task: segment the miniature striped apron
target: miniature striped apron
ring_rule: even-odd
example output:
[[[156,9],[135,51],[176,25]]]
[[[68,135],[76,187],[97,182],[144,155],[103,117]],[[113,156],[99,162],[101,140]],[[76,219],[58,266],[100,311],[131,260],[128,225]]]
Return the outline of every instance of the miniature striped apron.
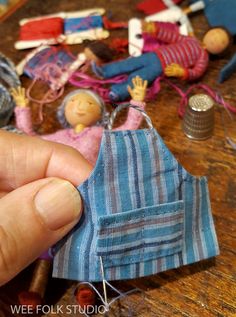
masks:
[[[163,142],[160,136],[152,126],[150,120],[142,110],[137,108],[146,118],[149,125],[148,129],[129,131],[120,131],[104,130],[99,154],[95,168],[89,178],[82,184],[78,188],[84,202],[84,213],[79,223],[70,234],[59,243],[57,252],[54,259],[53,277],[84,281],[102,281],[100,261],[102,259],[106,280],[119,280],[136,278],[153,274],[199,261],[217,255],[219,250],[211,212],[207,181],[205,177],[195,177],[188,173],[173,156]],[[114,112],[110,121],[110,128],[116,114],[123,106],[119,106]]]

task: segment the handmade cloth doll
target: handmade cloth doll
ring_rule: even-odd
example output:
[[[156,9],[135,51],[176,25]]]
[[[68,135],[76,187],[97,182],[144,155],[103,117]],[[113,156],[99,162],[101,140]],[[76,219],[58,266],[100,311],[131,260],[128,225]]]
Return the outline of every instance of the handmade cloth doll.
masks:
[[[64,128],[63,129],[51,134],[40,136],[44,139],[69,145],[81,152],[87,160],[94,164],[95,164],[101,140],[107,113],[106,112],[104,102],[97,94],[90,90],[80,89],[74,91],[67,95],[58,109],[57,114],[58,119]],[[29,135],[36,135],[32,128],[31,110],[28,104],[28,100],[25,96],[25,89],[20,87],[12,91],[12,94],[16,103],[15,112],[17,128]],[[145,106],[144,99],[147,83],[146,81],[143,82],[141,78],[137,77],[133,81],[133,90],[130,86],[128,89],[132,99],[130,103],[143,109]],[[142,115],[130,107],[125,123],[114,130],[121,130],[136,129],[140,126],[142,119]]]
[[[91,64],[96,75],[105,78],[110,78],[122,74],[129,74],[127,81],[122,83],[111,86],[110,97],[113,101],[124,100],[129,96],[125,88],[135,76],[139,75],[150,84],[158,77],[164,74],[169,77],[175,77],[187,80],[195,80],[202,76],[206,70],[208,65],[208,53],[217,54],[221,53],[227,48],[230,43],[229,35],[224,29],[218,28],[209,30],[204,37],[202,43],[198,41],[195,37],[185,36],[171,30],[164,28],[159,22],[143,22],[143,31],[153,33],[157,39],[168,44],[162,46],[150,53],[144,54],[138,57],[133,57],[120,61],[106,64],[98,67],[95,63]]]

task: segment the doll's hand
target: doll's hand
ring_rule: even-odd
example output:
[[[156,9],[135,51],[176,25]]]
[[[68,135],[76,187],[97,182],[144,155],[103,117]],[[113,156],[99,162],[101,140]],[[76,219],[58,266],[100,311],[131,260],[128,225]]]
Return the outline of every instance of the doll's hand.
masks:
[[[184,68],[177,64],[173,63],[169,65],[165,68],[164,72],[167,77],[175,77],[180,78],[184,76],[185,72]]]
[[[188,7],[182,8],[182,12],[186,15],[190,14],[192,11],[190,6]]]
[[[132,79],[133,86],[133,90],[129,85],[127,88],[130,95],[134,101],[144,101],[146,95],[146,91],[148,83],[147,80],[143,81],[139,76],[136,76],[136,77]]]
[[[19,86],[16,88],[12,88],[11,90],[11,94],[16,104],[16,106],[21,107],[27,107],[29,105],[29,101],[26,97],[25,90],[26,89],[20,86]]]
[[[142,20],[142,30],[144,33],[155,34],[156,32],[156,24],[153,22],[148,22],[144,20]]]
[[[85,180],[91,172],[92,167],[82,156],[79,152],[68,146],[56,143],[45,141],[39,138],[19,135],[0,130],[0,146],[1,150],[0,163],[0,286],[8,281],[51,246],[68,233],[79,220],[82,212],[82,205],[79,193],[75,187]]]

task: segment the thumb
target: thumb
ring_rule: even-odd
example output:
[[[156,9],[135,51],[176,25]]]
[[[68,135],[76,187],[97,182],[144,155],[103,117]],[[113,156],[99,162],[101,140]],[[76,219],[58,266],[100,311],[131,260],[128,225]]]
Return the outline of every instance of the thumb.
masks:
[[[63,237],[78,221],[81,215],[82,205],[81,199],[79,194],[75,187],[69,182],[58,178],[48,178],[39,180],[33,182],[16,189],[0,199],[0,285],[4,284],[51,246]]]

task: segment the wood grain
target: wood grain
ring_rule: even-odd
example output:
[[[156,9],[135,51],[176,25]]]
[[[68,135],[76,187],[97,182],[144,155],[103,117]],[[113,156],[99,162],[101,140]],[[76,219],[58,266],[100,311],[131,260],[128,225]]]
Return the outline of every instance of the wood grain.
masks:
[[[236,153],[226,142],[222,125],[220,111],[216,111],[214,136],[209,140],[198,142],[187,139],[182,131],[181,121],[176,112],[181,98],[165,83],[161,83],[162,89],[155,101],[149,103],[146,110],[152,119],[154,125],[174,155],[189,172],[195,175],[206,175],[208,179],[213,212],[221,253],[219,257],[145,278],[129,281],[113,282],[114,286],[124,291],[137,287],[142,290],[142,294],[134,294],[129,296],[128,301],[133,302],[135,307],[133,316],[152,316],[171,317],[175,316],[192,317],[200,316],[205,317],[231,317],[236,316],[236,210],[235,206],[236,196]],[[18,36],[18,21],[23,18],[55,12],[75,10],[101,6],[112,12],[114,21],[126,20],[134,16],[142,17],[142,14],[134,9],[139,0],[89,0],[73,1],[57,0],[43,1],[31,0],[0,25],[1,43],[1,51],[10,57],[16,63],[22,59],[27,52],[16,52],[13,45]],[[29,283],[33,267],[29,267],[8,284],[0,289],[0,317],[11,316],[10,305],[17,302],[17,293],[26,288]],[[236,75],[222,85],[217,84],[217,79],[220,68],[226,63],[227,58],[211,60],[208,71],[201,81],[220,91],[228,102],[236,104]],[[56,279],[50,279],[46,296],[46,303],[54,305],[71,305],[75,283]],[[40,126],[35,125],[35,129],[40,133],[52,132],[59,128],[55,115],[55,111],[61,100],[59,100],[53,104],[47,105],[44,110],[44,123]],[[191,18],[196,34],[200,38],[208,28],[206,20],[203,14],[196,14]],[[127,310],[123,311],[128,302],[121,301],[107,316],[128,316]],[[120,37],[127,37],[127,30],[117,30],[111,32],[111,38]],[[236,138],[236,129],[234,124],[229,125],[229,132]],[[39,86],[34,92],[35,96],[40,97],[43,90]],[[82,51],[83,46],[73,46],[72,50],[76,53]],[[26,87],[30,81],[26,78],[21,79]],[[37,105],[31,105],[35,114],[37,110]],[[66,89],[66,93],[74,88],[68,85]],[[59,316],[67,316],[66,311],[56,315]],[[119,117],[118,124],[124,119],[124,115]],[[180,83],[183,88],[187,88],[186,84]],[[52,312],[46,316],[55,316]],[[230,53],[235,51],[235,44]]]

